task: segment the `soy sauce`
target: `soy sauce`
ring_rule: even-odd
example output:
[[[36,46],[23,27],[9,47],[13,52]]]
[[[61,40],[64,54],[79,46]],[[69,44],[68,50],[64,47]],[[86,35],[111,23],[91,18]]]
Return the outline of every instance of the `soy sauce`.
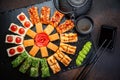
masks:
[[[106,47],[110,40],[111,41],[112,41],[108,47],[110,49],[114,48],[113,47],[114,42],[116,33],[116,27],[114,27],[103,25],[101,28],[101,32],[100,33],[98,46],[99,46],[106,40],[107,40],[105,44],[104,43],[103,47]]]
[[[86,18],[82,18],[84,19],[80,19],[77,23],[77,30],[81,33],[85,34],[90,32],[92,30],[92,26],[93,26],[90,20]]]

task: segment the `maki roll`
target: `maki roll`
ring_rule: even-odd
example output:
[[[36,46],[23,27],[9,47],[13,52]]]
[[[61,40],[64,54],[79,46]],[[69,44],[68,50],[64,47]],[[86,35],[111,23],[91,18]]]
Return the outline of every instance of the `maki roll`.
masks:
[[[12,65],[14,68],[18,66],[28,57],[28,53],[25,51],[20,55],[16,58],[16,59],[12,61]]]
[[[11,23],[9,28],[9,32],[10,31],[21,36],[25,36],[27,30],[23,27],[16,25],[18,24],[12,23]]]
[[[32,27],[33,27],[32,21],[31,23],[30,21],[27,17],[22,11],[17,17],[17,18],[22,24],[26,29],[28,29]]]
[[[21,66],[20,65],[19,71],[23,73],[27,73],[25,72],[28,70],[30,66],[32,61],[31,57],[28,57]]]
[[[32,62],[30,70],[30,76],[33,77],[38,77],[39,75],[39,69],[40,59],[38,58],[33,58],[32,56]]]
[[[41,60],[41,65],[42,69],[41,67],[42,74],[41,77],[43,78],[51,76],[50,75],[49,68],[47,62],[45,58],[44,58],[42,59]]]

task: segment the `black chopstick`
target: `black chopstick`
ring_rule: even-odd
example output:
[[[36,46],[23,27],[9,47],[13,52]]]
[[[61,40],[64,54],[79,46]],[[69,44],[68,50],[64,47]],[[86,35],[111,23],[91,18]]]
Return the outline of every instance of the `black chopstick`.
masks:
[[[83,78],[79,80],[81,80],[85,79],[85,78],[94,67],[97,62],[102,56],[112,41],[113,40],[109,41],[109,42],[102,52],[102,53],[97,56],[99,57],[96,57],[95,61],[93,63],[89,68],[84,76],[85,77],[81,77]]]
[[[88,74],[88,71],[90,71],[91,69],[96,64],[97,61],[107,48],[110,45],[111,41],[108,44],[104,49],[100,55],[100,50],[101,50],[106,41],[108,40],[106,40],[102,44],[97,51],[94,56],[91,56],[91,57],[94,57],[92,59],[90,57],[89,60],[86,63],[85,67],[82,70],[78,77],[76,78],[76,80],[81,80],[84,79],[85,76]],[[93,64],[92,65],[88,65],[93,62]],[[91,60],[90,60],[91,59]],[[89,69],[89,70],[88,70]],[[87,73],[87,74],[86,73]]]

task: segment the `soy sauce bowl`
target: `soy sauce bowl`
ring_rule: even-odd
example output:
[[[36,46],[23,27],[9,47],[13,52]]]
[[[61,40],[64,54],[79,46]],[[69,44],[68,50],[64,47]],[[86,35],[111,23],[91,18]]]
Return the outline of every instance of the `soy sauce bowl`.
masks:
[[[85,35],[91,33],[93,29],[94,25],[93,21],[90,17],[86,16],[80,16],[82,17],[78,17],[76,21],[76,26],[75,27],[77,32],[79,32],[81,34]]]

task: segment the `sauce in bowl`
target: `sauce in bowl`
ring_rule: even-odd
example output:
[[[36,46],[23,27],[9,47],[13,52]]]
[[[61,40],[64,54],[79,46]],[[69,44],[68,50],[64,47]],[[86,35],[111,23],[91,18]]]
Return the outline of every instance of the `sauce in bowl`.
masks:
[[[92,22],[91,18],[87,17],[85,17],[77,19],[76,25],[76,29],[79,33],[84,34],[88,34],[92,31],[93,27],[93,20]]]

